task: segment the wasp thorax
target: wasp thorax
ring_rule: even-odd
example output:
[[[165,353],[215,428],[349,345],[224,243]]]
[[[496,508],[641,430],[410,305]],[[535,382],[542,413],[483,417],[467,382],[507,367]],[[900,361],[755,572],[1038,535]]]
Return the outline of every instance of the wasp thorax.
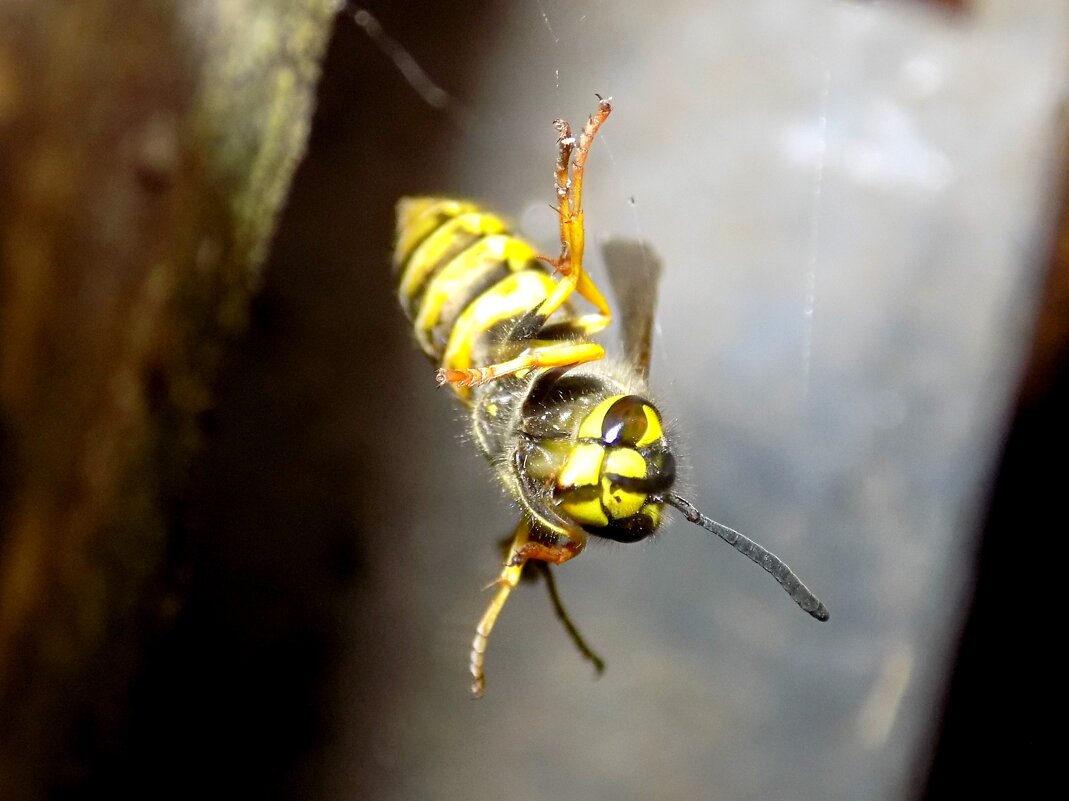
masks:
[[[659,412],[649,401],[636,395],[616,395],[605,399],[586,415],[579,427],[576,441],[556,479],[554,494],[560,510],[590,533],[623,542],[637,541],[653,533],[659,525],[663,503],[659,495],[671,488],[675,473],[674,460],[668,449]]]

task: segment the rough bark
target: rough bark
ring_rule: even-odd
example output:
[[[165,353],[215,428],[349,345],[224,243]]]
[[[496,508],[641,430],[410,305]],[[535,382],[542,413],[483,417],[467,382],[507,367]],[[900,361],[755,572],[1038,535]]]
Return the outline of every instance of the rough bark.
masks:
[[[0,0],[0,721],[0,798],[33,798],[75,780],[85,767],[81,747],[87,738],[113,737],[122,724],[124,692],[136,671],[144,631],[167,614],[169,598],[157,582],[199,441],[198,416],[211,405],[213,377],[245,319],[246,307],[293,172],[306,142],[321,57],[335,7],[333,0],[78,0]]]

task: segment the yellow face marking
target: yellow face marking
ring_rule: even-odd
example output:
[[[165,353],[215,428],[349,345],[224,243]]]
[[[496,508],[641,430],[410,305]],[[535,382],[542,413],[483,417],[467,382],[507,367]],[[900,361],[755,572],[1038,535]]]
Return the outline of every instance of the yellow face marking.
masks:
[[[626,490],[613,486],[608,477],[604,477],[601,482],[602,490],[602,501],[611,519],[620,519],[636,514],[643,506],[647,499],[646,494]],[[646,477],[646,462],[640,454],[629,448],[614,448],[609,451],[604,461],[604,473],[636,478]]]
[[[621,396],[610,396],[601,402],[590,411],[581,423],[578,433],[579,438],[600,439],[602,431],[602,425],[606,414],[608,410]]]
[[[647,467],[645,459],[636,451],[630,448],[614,448],[609,450],[604,462],[604,472],[632,478],[642,478],[646,476]]]
[[[661,513],[663,508],[663,504],[647,503],[641,508],[641,513],[649,517],[652,522],[652,529],[656,529],[659,525],[661,518]]]
[[[557,487],[563,489],[597,485],[600,476],[602,462],[605,456],[605,449],[598,444],[581,443],[572,448],[564,467],[557,479]]]
[[[632,516],[640,511],[647,498],[645,494],[628,491],[612,486],[607,478],[602,480],[602,501],[611,518],[617,520]]]
[[[561,497],[560,506],[573,520],[582,525],[605,527],[613,521],[630,517],[640,512],[654,511],[649,517],[659,523],[659,510],[648,502],[648,494],[626,490],[613,484],[607,476],[611,474],[634,478],[646,477],[647,471],[646,461],[637,451],[628,447],[606,449],[603,445],[594,443],[580,443],[572,448],[557,479],[557,487]],[[596,494],[589,491],[597,486]]]
[[[575,501],[565,498],[560,504],[560,508],[573,520],[577,523],[585,526],[604,527],[608,525],[608,519],[602,507],[600,500],[596,498],[588,500]]]

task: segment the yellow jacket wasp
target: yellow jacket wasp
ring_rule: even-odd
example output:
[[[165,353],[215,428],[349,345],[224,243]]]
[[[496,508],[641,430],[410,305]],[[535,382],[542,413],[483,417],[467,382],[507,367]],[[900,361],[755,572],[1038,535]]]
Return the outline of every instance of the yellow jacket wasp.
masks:
[[[559,258],[547,258],[514,234],[503,219],[469,202],[433,197],[404,198],[399,204],[394,262],[399,279],[399,297],[422,349],[438,366],[438,384],[448,385],[471,410],[475,440],[522,511],[494,596],[478,624],[469,658],[475,697],[485,690],[484,655],[494,623],[528,563],[546,567],[571,560],[583,550],[589,536],[634,543],[656,532],[666,504],[722,539],[770,573],[801,608],[819,620],[828,620],[827,609],[779,558],[739,533],[712,520],[672,490],[677,469],[659,410],[646,398],[652,326],[660,267],[655,257],[639,243],[615,242],[606,247],[606,265],[619,303],[626,360],[623,366],[601,361],[606,351],[592,338],[612,320],[611,307],[584,269],[582,186],[587,155],[599,129],[611,112],[610,100],[602,99],[577,139],[566,121],[556,120],[558,152],[555,174],[561,245]],[[579,315],[570,304],[574,292],[593,305],[597,311]],[[584,654],[599,664],[558,607],[558,612]]]

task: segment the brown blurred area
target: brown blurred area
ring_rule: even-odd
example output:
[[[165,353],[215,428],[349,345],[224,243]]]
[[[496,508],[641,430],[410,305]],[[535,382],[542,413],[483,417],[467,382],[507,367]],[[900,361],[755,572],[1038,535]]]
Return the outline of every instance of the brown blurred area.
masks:
[[[248,306],[293,171],[304,150],[322,55],[332,23],[334,5],[326,0],[269,3],[47,2],[0,2],[0,600],[0,798],[28,799],[104,792],[160,796],[184,770],[187,757],[177,745],[198,740],[194,727],[153,755],[157,772],[137,772],[136,750],[175,728],[151,713],[156,652],[187,620],[190,589],[204,569],[192,544],[208,537],[195,510],[200,462],[217,449],[206,419],[216,404],[218,376],[247,330]]]
[[[338,682],[359,688],[369,717],[385,714],[393,668],[375,647],[382,616],[351,627],[353,604],[392,608],[365,570],[364,551],[392,546],[363,538],[363,517],[388,514],[400,480],[386,443],[399,401],[391,392],[391,365],[411,348],[396,315],[388,265],[394,201],[433,173],[442,135],[459,135],[400,78],[395,67],[347,17],[323,57],[324,83],[295,59],[316,56],[332,26],[330,2],[219,5],[100,1],[82,4],[0,2],[0,401],[0,800],[65,797],[315,797],[322,783],[324,744],[336,740]],[[401,3],[380,16],[390,33],[418,50],[426,67],[466,85],[455,41],[473,15],[493,24],[485,3]],[[297,80],[270,71],[232,76],[202,68],[229,48],[238,60],[254,25],[277,26],[277,58],[294,59]],[[250,182],[286,182],[302,153],[312,110],[300,92],[318,90],[314,130],[274,233],[279,194],[245,197]],[[213,142],[196,139],[197,114],[220,114]],[[251,103],[278,128],[250,126],[240,116]],[[336,675],[342,650],[366,675]],[[260,213],[268,224],[259,231],[242,214]],[[228,107],[203,108],[215,96]]]
[[[1056,222],[1044,287],[1041,294],[1042,304],[1038,312],[1033,345],[1022,384],[1020,403],[1024,409],[1042,402],[1043,397],[1049,394],[1065,369],[1066,362],[1069,357],[1069,170],[1065,170],[1067,176],[1061,181],[1059,193],[1062,201]],[[1067,146],[1064,163],[1069,164],[1069,146]]]
[[[1069,209],[1069,169],[1063,168],[1061,180],[1053,180],[1060,198],[1049,249],[1039,254],[1046,264],[1032,344],[998,468],[989,493],[984,533],[976,555],[973,599],[958,647],[955,667],[947,689],[939,732],[930,763],[921,761],[928,801],[958,798],[965,787],[982,787],[1005,778],[1007,765],[1026,763],[1049,754],[1050,744],[1043,733],[1056,724],[1047,693],[1061,682],[1056,668],[1051,663],[1048,639],[1055,613],[1062,603],[1059,582],[1046,570],[1057,561],[1047,538],[1064,526],[1064,473],[1060,468],[1069,439]],[[1025,771],[1016,777],[1016,792],[1041,795],[1051,789],[1046,773]],[[1064,164],[1069,165],[1069,142],[1065,143]],[[1010,737],[996,736],[996,732],[1014,732]]]

